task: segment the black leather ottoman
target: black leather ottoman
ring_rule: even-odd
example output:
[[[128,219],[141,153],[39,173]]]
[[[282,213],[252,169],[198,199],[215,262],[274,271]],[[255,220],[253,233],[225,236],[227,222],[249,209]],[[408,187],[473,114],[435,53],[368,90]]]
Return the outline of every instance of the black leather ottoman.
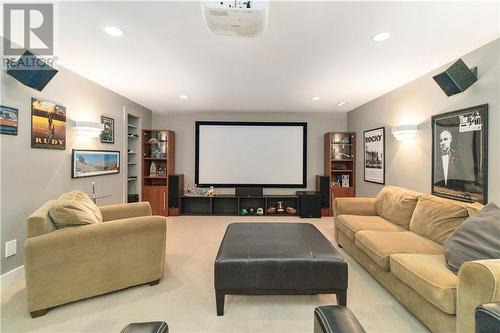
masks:
[[[222,316],[224,312],[224,300],[226,294],[336,294],[337,302],[342,305],[346,305],[348,268],[345,259],[314,225],[306,223],[234,223],[229,225],[221,244],[215,262],[215,269],[214,280],[216,297],[217,315]]]
[[[475,333],[496,333],[500,332],[500,303],[488,303],[477,307],[475,311]]]
[[[314,312],[314,333],[365,333],[364,329],[351,311],[345,307],[332,305],[333,306],[321,306],[316,308]]]
[[[168,326],[166,322],[160,321],[157,321],[153,322],[147,322],[131,323],[126,326],[122,329],[121,333],[168,333]]]

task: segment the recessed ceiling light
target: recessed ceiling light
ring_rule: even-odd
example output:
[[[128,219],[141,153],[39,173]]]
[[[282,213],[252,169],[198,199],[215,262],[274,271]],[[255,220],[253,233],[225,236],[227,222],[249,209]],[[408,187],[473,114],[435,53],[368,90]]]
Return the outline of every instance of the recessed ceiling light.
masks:
[[[104,28],[105,32],[110,35],[114,37],[119,37],[123,36],[123,31],[120,29],[114,26],[108,26]]]
[[[335,105],[339,106],[339,107],[344,105],[346,103],[344,102],[339,102]]]
[[[317,101],[320,100],[320,97],[318,96],[313,96],[315,97],[311,97],[312,102],[313,101]]]
[[[372,36],[372,40],[379,42],[387,40],[391,35],[390,33],[386,32],[381,32]]]
[[[179,98],[184,100],[188,99],[188,96],[186,95],[179,95]]]

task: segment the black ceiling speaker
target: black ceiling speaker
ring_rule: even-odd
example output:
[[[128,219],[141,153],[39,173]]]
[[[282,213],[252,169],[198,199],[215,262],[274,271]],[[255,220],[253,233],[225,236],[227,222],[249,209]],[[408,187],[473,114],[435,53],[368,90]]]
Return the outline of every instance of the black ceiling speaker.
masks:
[[[446,94],[447,96],[451,96],[460,93],[464,91],[477,81],[477,67],[470,69],[461,58],[450,67],[444,72],[433,77],[433,78],[440,87]]]
[[[57,74],[58,70],[52,67],[43,59],[36,56],[28,50],[22,55],[17,62],[16,62],[7,69],[7,73],[23,84],[42,92],[43,89],[53,77]]]

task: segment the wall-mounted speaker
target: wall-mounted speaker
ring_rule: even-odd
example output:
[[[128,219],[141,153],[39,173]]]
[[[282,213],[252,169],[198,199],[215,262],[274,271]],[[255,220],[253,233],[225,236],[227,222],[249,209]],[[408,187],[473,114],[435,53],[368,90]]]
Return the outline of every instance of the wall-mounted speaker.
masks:
[[[35,89],[41,91],[57,73],[58,71],[47,64],[44,60],[37,57],[27,49],[14,65],[7,69],[7,73],[20,82],[27,86]]]
[[[180,216],[180,195],[182,195],[184,186],[183,187],[184,182],[184,178],[183,174],[168,175],[168,216]]]
[[[444,72],[437,75],[433,77],[435,81],[445,93],[447,96],[451,96],[460,93],[464,91],[477,81],[477,67],[470,69],[465,63],[462,59],[460,59],[456,62]]]

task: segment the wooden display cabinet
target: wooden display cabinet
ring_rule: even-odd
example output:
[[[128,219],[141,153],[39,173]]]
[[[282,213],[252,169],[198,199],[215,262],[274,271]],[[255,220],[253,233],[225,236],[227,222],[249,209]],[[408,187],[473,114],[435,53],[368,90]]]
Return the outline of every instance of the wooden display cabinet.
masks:
[[[143,157],[142,155],[142,200],[150,203],[153,215],[157,215],[168,216],[168,176],[174,174],[175,158],[175,132],[170,130],[154,129],[144,129],[142,132]]]
[[[329,177],[330,201],[328,210],[322,210],[322,216],[333,216],[332,203],[335,198],[340,197],[355,197],[356,179],[356,133],[352,132],[330,132],[325,134],[324,170],[325,176]]]

